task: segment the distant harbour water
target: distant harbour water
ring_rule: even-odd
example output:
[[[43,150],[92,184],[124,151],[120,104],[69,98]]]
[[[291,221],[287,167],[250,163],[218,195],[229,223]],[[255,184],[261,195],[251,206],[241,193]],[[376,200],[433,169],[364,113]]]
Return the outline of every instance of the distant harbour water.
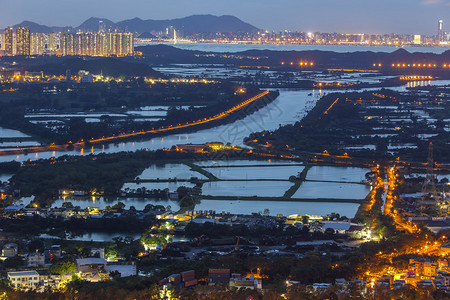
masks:
[[[354,45],[321,45],[299,44],[251,44],[241,43],[237,44],[233,43],[185,43],[153,42],[151,43],[137,43],[136,46],[154,45],[163,44],[175,47],[180,49],[187,50],[210,52],[227,52],[232,53],[250,50],[261,50],[284,51],[301,51],[314,50],[340,52],[340,53],[364,51],[383,52],[390,53],[402,48],[412,53],[413,52],[430,53],[440,54],[450,49],[450,48],[446,47],[409,46],[404,47],[388,46],[376,46]]]

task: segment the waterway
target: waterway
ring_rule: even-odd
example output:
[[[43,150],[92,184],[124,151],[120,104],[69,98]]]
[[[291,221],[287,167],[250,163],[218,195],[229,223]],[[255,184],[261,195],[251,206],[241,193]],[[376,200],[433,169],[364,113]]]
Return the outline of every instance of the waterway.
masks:
[[[103,147],[72,151],[34,153],[26,155],[2,156],[1,161],[36,159],[70,154],[77,155],[97,154],[102,152],[109,153],[124,151],[134,151],[140,149],[151,149],[170,148],[173,144],[192,143],[202,143],[211,141],[228,142],[237,145],[243,145],[243,139],[253,132],[265,130],[273,130],[282,125],[295,123],[300,120],[324,93],[318,90],[293,90],[285,89],[280,91],[280,96],[274,101],[258,111],[232,123],[191,133],[173,135],[132,142],[115,143]],[[359,205],[355,203],[290,202],[292,201],[249,201],[203,200],[196,206],[196,210],[205,210],[226,211],[243,214],[262,211],[268,207],[271,215],[282,214],[327,214],[333,212],[353,217]],[[296,175],[303,170],[303,166],[292,165],[284,160],[285,167],[272,166],[265,169],[261,166],[248,168],[231,168],[230,165],[265,164],[258,161],[216,161],[212,160],[198,163],[207,166],[220,165],[225,168],[205,168],[222,179],[287,179],[292,175]],[[228,182],[206,183],[203,188],[203,194],[207,195],[228,196],[272,196],[281,197],[293,184],[289,182],[265,181],[257,182]],[[363,199],[367,193],[367,187],[361,185],[347,184],[337,184],[331,185],[327,183],[305,182],[294,197],[303,198],[334,198]],[[175,211],[179,209],[178,203],[174,201],[159,201],[155,199],[141,199],[137,198],[113,199],[96,198],[91,200],[67,199],[75,205],[83,208],[89,206],[103,208],[108,205],[113,205],[119,201],[123,201],[128,209],[131,205],[138,209],[142,209],[148,204],[170,206]],[[141,179],[172,178],[187,179],[193,176],[203,178],[201,174],[190,171],[185,165],[176,165],[168,168],[164,167],[152,166],[141,175]],[[311,180],[327,180],[331,179],[322,175],[330,173],[337,180],[360,181],[368,170],[354,170],[350,168],[330,167],[332,169],[320,169],[328,167],[318,167],[311,170]],[[142,183],[140,187],[153,188],[158,188],[166,186],[173,192],[179,185]],[[65,200],[56,200],[53,207],[60,207]],[[137,184],[129,184],[123,187],[138,188]],[[278,163],[268,161],[267,164]],[[340,197],[330,197],[336,194]]]
[[[86,233],[79,235],[74,235],[68,234],[65,239],[69,240],[82,241],[107,242],[112,242],[115,238],[119,237],[124,238],[130,238],[134,240],[138,239],[142,236],[141,234],[127,233],[121,233],[99,232],[92,232],[90,233]],[[173,242],[189,242],[190,239],[182,235],[169,235]],[[47,234],[42,234],[38,237],[46,239],[61,239],[61,237],[51,235]]]
[[[125,233],[124,234],[120,233],[98,232],[92,232],[90,233],[86,233],[79,235],[72,235],[68,234],[64,239],[66,240],[83,241],[106,242],[112,242],[114,238],[120,237],[123,238],[130,238],[134,240],[141,238],[141,234]],[[61,237],[51,235],[47,234],[42,234],[38,237],[45,239],[61,239]]]
[[[5,182],[9,180],[13,175],[14,174],[10,174],[2,173],[4,174],[0,174],[0,183],[3,182]]]
[[[15,160],[19,161],[43,159],[65,155],[81,155],[105,153],[114,153],[124,151],[135,151],[141,149],[157,150],[163,148],[171,148],[173,145],[190,143],[197,144],[214,141],[243,146],[243,139],[253,132],[277,129],[280,125],[291,124],[301,120],[308,110],[313,107],[320,96],[325,94],[318,90],[314,91],[308,90],[282,90],[279,97],[265,107],[254,113],[234,122],[216,127],[191,133],[170,135],[163,137],[144,139],[137,141],[117,143],[113,143],[108,145],[80,150],[68,151],[59,151],[12,155],[0,156],[0,162]]]
[[[283,197],[283,194],[294,184],[288,181],[217,181],[215,182],[208,182],[203,185],[203,195],[216,196],[247,196],[270,197]],[[269,206],[276,206],[279,201],[269,201]],[[227,201],[223,202],[223,207],[228,206]]]
[[[221,175],[224,168],[229,171],[225,177],[218,177],[227,181],[219,181],[207,182],[203,184],[202,193],[205,197],[196,205],[195,210],[212,210],[218,212],[222,211],[240,214],[248,214],[269,209],[271,215],[314,214],[327,214],[333,212],[348,216],[353,217],[358,207],[358,203],[335,202],[331,203],[316,202],[316,198],[329,199],[363,200],[369,192],[369,187],[361,184],[355,184],[363,179],[369,169],[332,166],[314,166],[310,170],[307,177],[314,181],[304,181],[292,198],[312,199],[300,201],[287,201],[271,200],[259,201],[227,200],[227,197],[282,197],[294,184],[286,180],[292,175],[297,175],[304,167],[295,162],[283,162],[284,166],[274,165],[281,162],[274,161],[226,160],[227,167],[211,167],[211,165],[225,165],[225,161],[208,161],[196,162],[200,165],[206,165],[205,170],[210,171],[216,171],[215,175]],[[132,206],[141,211],[147,204],[169,206],[171,210],[176,211],[180,209],[178,201],[168,200],[160,200],[152,198],[120,198],[106,199],[102,197],[98,198],[75,199],[60,199],[54,202],[53,207],[61,207],[63,203],[69,201],[74,205],[81,208],[92,207],[104,208],[115,204],[119,201],[123,202],[127,208]],[[190,170],[185,164],[168,164],[164,165],[152,165],[138,176],[143,179],[157,179],[166,180],[173,177],[182,178],[198,177],[202,174]],[[170,182],[158,182],[126,183],[121,190],[142,188],[151,189],[161,189],[168,188],[172,193],[180,186],[194,187],[190,182]],[[226,200],[211,200],[207,196],[220,196]],[[337,180],[343,182],[326,182],[331,180]],[[247,175],[247,179],[242,177]]]
[[[11,129],[0,127],[0,138],[20,138],[29,137],[29,136],[19,131]]]
[[[295,166],[283,165],[284,166],[260,167],[256,167],[258,166],[248,168],[232,167],[210,168],[204,168],[218,178],[223,179],[239,179],[243,180],[254,179],[279,179],[288,180],[290,176],[297,176],[305,167],[296,165]]]
[[[184,164],[174,164],[154,164],[145,170],[144,170],[142,174],[138,176],[141,179],[177,179],[184,180],[189,179],[192,177],[196,177],[200,179],[207,179],[207,177],[199,173],[190,170],[190,167]]]
[[[279,214],[288,215],[298,214],[323,215],[329,214],[333,212],[350,217],[354,216],[359,206],[358,203],[313,202],[277,201],[256,201],[234,200],[211,200],[203,199],[195,206],[195,210],[208,210],[216,211],[216,213],[229,212],[233,214],[249,214],[262,212],[266,209],[269,209],[269,214],[275,216]],[[52,207],[61,207],[63,202],[71,202],[74,206],[78,206],[82,209],[89,207],[96,207],[103,210],[106,206],[111,206],[120,201],[124,203],[126,210],[132,206],[139,210],[143,210],[147,204],[160,205],[166,207],[170,206],[171,211],[178,211],[180,208],[178,202],[170,200],[162,200],[147,198],[127,198],[111,199],[107,200],[101,197],[94,200],[68,199],[65,200],[61,199],[55,201]],[[329,196],[336,192],[335,186],[325,184],[320,185],[316,185],[314,189],[306,188],[313,197]],[[274,192],[278,190],[282,194],[285,187],[274,187],[270,185],[267,189],[262,188],[263,196],[267,196],[266,192],[268,191],[276,196],[280,195]],[[345,194],[354,197],[360,197],[365,198],[365,189],[359,188],[359,192],[353,193],[351,185]],[[242,191],[246,193],[245,189],[236,189],[231,191],[228,189],[218,190],[218,193],[226,194],[239,193]]]
[[[152,45],[163,44],[172,46],[180,49],[197,51],[231,53],[253,50],[291,51],[306,51],[311,50],[330,51],[342,53],[363,51],[384,52],[390,53],[400,49],[400,47],[388,46],[368,46],[346,45],[307,45],[293,44],[285,45],[263,44],[228,44],[206,43],[164,43],[159,42],[155,43],[148,43],[145,45]],[[435,53],[440,54],[450,49],[446,47],[422,47],[410,46],[402,48],[410,52]]]
[[[19,161],[43,159],[65,155],[83,155],[105,153],[115,153],[123,151],[133,151],[144,149],[155,150],[165,148],[171,148],[173,145],[190,143],[197,144],[214,141],[243,146],[243,139],[252,133],[267,130],[275,130],[281,125],[292,124],[302,119],[308,111],[312,109],[319,98],[334,91],[280,89],[280,93],[279,97],[265,107],[254,113],[234,122],[216,127],[185,134],[174,134],[162,137],[152,138],[142,138],[138,140],[126,142],[118,142],[95,147],[70,151],[58,151],[0,156],[0,162],[10,161],[14,160]],[[21,132],[4,128],[0,128],[0,137],[28,137]],[[404,91],[406,86],[395,88],[392,90]],[[439,85],[449,84],[450,81],[439,81]]]
[[[169,205],[171,210],[176,211],[180,209],[178,202],[169,200],[162,200],[151,198],[111,198],[97,197],[89,199],[85,198],[76,198],[58,199],[52,204],[52,208],[57,208],[62,207],[62,203],[69,202],[73,204],[73,206],[78,206],[83,209],[90,207],[95,207],[101,209],[105,209],[106,206],[112,206],[122,201],[125,205],[125,209],[128,209],[132,206],[134,206],[136,210],[143,210],[147,204],[157,205],[161,205],[167,208]],[[24,200],[22,204],[27,204]]]
[[[231,200],[201,200],[201,202],[196,205],[196,210],[212,210],[218,213],[223,211],[235,214],[242,214],[263,213],[265,209],[269,209],[269,215],[275,216],[281,214],[285,216],[295,214],[302,215],[306,214],[313,215],[326,215],[333,212],[338,213],[342,216],[354,217],[359,206],[359,204],[353,203],[341,203],[319,202],[309,202],[275,201],[253,201]]]

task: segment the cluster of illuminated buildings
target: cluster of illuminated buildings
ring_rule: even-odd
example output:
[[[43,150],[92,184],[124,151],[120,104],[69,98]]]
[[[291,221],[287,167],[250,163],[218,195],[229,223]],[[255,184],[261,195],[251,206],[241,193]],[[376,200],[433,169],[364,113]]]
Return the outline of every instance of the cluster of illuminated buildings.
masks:
[[[261,31],[252,33],[192,33],[184,36],[178,35],[171,36],[154,32],[155,38],[150,39],[137,37],[136,42],[143,45],[150,40],[154,41],[169,40],[182,40],[194,43],[237,43],[260,44],[298,44],[335,45],[388,46],[443,46],[448,44],[450,40],[450,34],[443,33],[441,39],[436,36],[420,35],[380,34],[350,33],[334,33],[312,32],[302,32],[284,31],[278,32]]]
[[[446,292],[450,292],[450,273],[449,260],[444,258],[440,258],[436,261],[432,261],[422,258],[416,259],[409,259],[409,263],[407,269],[403,270],[403,272],[390,272],[389,274],[385,274],[378,278],[373,278],[371,281],[371,287],[377,287],[384,286],[385,288],[396,289],[406,286],[406,285],[413,286],[431,287],[431,288]],[[449,245],[442,245],[440,250],[442,255],[445,256]]]
[[[31,55],[57,55],[62,56],[71,55],[94,56],[127,56],[134,55],[134,33],[103,32],[69,33],[32,33],[29,27],[18,27],[14,29],[8,26],[0,36],[0,56]]]
[[[438,20],[438,30],[436,35],[402,34],[378,34],[356,33],[344,33],[304,32],[288,31],[288,30],[277,32],[264,31],[250,32],[224,32],[218,33],[214,32],[206,33],[190,33],[185,35],[183,30],[171,26],[166,29],[166,32],[152,32],[156,40],[173,40],[182,39],[189,42],[222,43],[241,43],[264,44],[308,44],[331,45],[362,45],[385,46],[402,46],[406,45],[415,46],[447,46],[450,42],[450,34],[444,31],[443,20]],[[145,44],[148,39],[138,37],[136,42],[140,44]]]

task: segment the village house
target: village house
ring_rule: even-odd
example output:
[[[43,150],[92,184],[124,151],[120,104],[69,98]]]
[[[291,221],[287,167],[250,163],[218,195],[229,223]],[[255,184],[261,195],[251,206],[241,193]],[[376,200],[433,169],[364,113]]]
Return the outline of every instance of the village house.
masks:
[[[20,271],[16,272],[8,272],[7,275],[8,280],[10,281],[12,286],[18,288],[35,288],[39,285],[40,281],[39,275],[37,271]]]

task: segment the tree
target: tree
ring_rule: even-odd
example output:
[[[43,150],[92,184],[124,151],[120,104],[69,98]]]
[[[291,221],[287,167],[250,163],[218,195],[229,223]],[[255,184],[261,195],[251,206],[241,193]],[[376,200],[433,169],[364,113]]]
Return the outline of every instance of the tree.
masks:
[[[49,271],[51,274],[55,274],[62,275],[68,274],[76,272],[76,269],[74,263],[71,261],[60,261],[50,266]]]
[[[109,274],[109,276],[115,279],[119,279],[121,277],[121,273],[119,271],[115,270],[116,271],[111,271]]]
[[[124,209],[125,208],[125,204],[123,202],[119,202],[111,207],[113,208],[111,209],[116,209],[120,211]]]
[[[191,207],[195,206],[196,202],[196,200],[193,196],[189,195],[186,196],[181,199],[180,203],[180,207]]]
[[[10,257],[5,260],[4,265],[6,269],[11,268],[16,269],[23,266],[23,258],[19,256],[14,256],[16,257]]]
[[[267,208],[265,208],[263,212],[264,215],[268,216],[270,214],[270,210]]]
[[[309,222],[310,217],[308,215],[304,215],[302,218],[302,223],[304,224],[308,224]]]
[[[29,244],[28,246],[28,250],[31,252],[35,252],[37,250],[43,250],[45,245],[44,246],[44,241],[41,239],[32,239]]]
[[[74,208],[73,204],[70,202],[64,202],[61,206],[64,208]]]
[[[149,231],[148,231],[144,233],[140,240],[143,244],[152,247],[156,247],[156,245],[160,245],[162,247],[160,248],[164,248],[166,244],[171,240],[169,239],[167,239],[165,234],[153,234]]]

